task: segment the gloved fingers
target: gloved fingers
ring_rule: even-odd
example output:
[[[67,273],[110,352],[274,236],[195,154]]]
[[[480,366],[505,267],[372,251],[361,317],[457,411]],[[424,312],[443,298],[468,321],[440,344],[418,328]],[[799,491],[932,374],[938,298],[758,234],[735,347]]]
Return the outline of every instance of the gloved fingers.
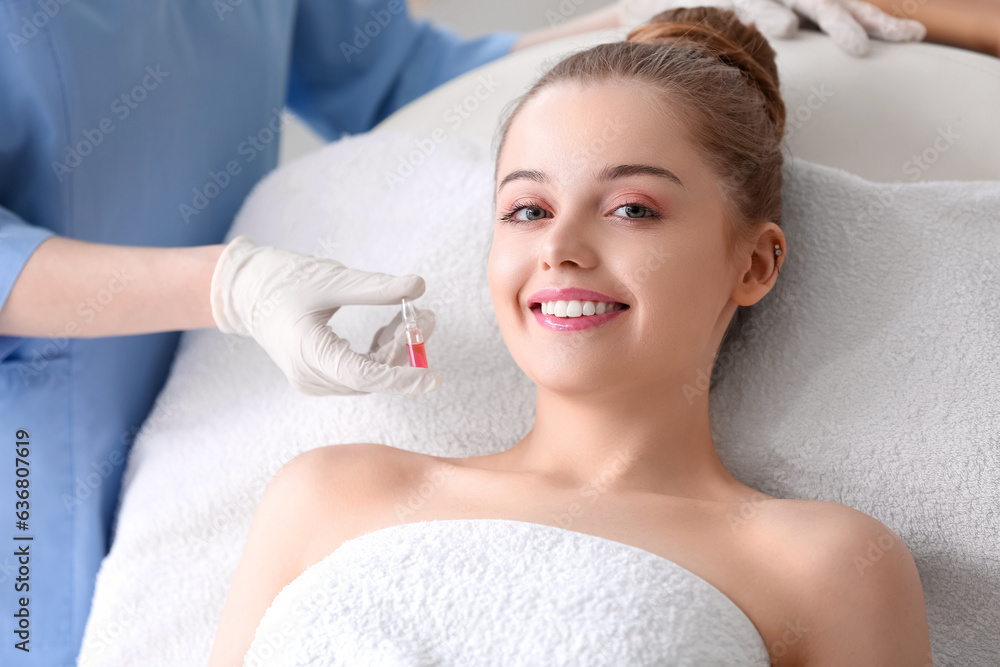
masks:
[[[391,394],[421,394],[436,390],[441,384],[441,376],[432,370],[403,366],[392,366],[377,361],[367,354],[361,354],[351,350],[348,341],[339,337],[318,319],[309,324],[307,332],[300,341],[301,356],[305,361],[295,386],[305,393],[333,393],[341,386],[360,392],[369,393],[375,392]]]
[[[860,0],[846,0],[847,5],[857,21],[865,28],[870,36],[887,41],[922,41],[926,35],[926,27],[917,20],[898,18],[885,12],[881,8]]]
[[[869,44],[869,39],[865,28],[857,22],[850,10],[843,4],[837,0],[817,0],[813,3],[800,0],[795,4],[801,11],[807,7],[814,10],[808,14],[818,24],[822,31],[829,35],[838,47],[844,51],[856,56],[862,56],[868,52]]]
[[[402,298],[415,299],[424,294],[425,286],[423,278],[415,274],[408,274],[399,276],[378,272],[372,272],[350,268],[338,263],[338,267],[331,265],[331,270],[328,278],[330,299],[340,305],[382,305],[399,304]]]
[[[348,349],[342,352],[337,366],[341,368],[340,379],[348,386],[359,391],[392,394],[422,394],[434,391],[441,385],[442,378],[436,371],[420,368],[412,368],[407,365],[391,365],[377,361],[369,355],[363,355]]]
[[[369,350],[369,355],[377,362],[393,366],[404,365],[408,363],[408,353],[406,340],[405,327],[401,313],[397,313],[391,321],[376,332]],[[435,327],[435,316],[431,310],[414,308],[415,315],[425,341],[429,339]]]
[[[382,363],[393,365],[393,361],[398,358],[398,349],[405,349],[405,337],[401,345],[396,343],[396,333],[402,322],[402,312],[397,312],[390,322],[379,329],[374,336],[368,352],[371,357]]]
[[[741,21],[748,24],[753,23],[761,33],[770,38],[788,38],[796,36],[799,26],[799,17],[790,9],[772,0],[735,0],[734,9]]]
[[[319,322],[321,318],[310,317],[308,327],[297,331],[298,338],[287,342],[291,348],[283,358],[285,363],[279,364],[292,386],[301,393],[312,396],[350,395],[363,393],[343,382],[338,376],[336,370],[329,372],[320,360],[335,357],[340,346],[349,347],[349,343],[335,335],[324,322]]]

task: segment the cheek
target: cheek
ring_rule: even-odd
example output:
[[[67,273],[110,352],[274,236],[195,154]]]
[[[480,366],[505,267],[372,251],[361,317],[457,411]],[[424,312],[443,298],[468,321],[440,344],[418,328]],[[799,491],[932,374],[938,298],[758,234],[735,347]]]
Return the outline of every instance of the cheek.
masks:
[[[676,247],[660,269],[649,271],[649,278],[641,288],[640,299],[650,306],[647,310],[649,330],[660,332],[673,348],[693,352],[700,349],[718,316],[719,308],[725,304],[725,298],[720,298],[722,294],[722,270],[713,254],[695,246],[689,246],[681,251]]]
[[[495,233],[488,261],[488,278],[491,295],[499,318],[513,303],[516,307],[517,292],[525,283],[530,272],[530,250],[525,243],[520,243],[514,239],[506,238]]]
[[[499,256],[498,246],[495,237],[489,253],[487,268],[487,275],[491,297],[495,306],[501,302],[505,277],[504,272],[498,268],[502,262]]]
[[[702,280],[704,268],[704,258],[693,251],[680,236],[665,234],[646,238],[641,244],[631,243],[617,248],[609,255],[612,275],[616,276],[626,294],[632,293],[639,304],[642,317],[657,326],[667,324],[673,329],[678,329],[678,320],[689,317],[692,309],[697,307],[703,290]]]

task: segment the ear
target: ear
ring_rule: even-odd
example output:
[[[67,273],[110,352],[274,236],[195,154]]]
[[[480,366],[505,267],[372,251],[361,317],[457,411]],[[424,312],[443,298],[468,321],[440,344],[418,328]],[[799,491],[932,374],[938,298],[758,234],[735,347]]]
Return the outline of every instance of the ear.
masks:
[[[780,269],[786,259],[787,251],[784,234],[778,225],[772,222],[765,222],[755,233],[754,239],[739,251],[738,260],[742,265],[734,287],[732,298],[738,305],[747,306],[755,304],[772,289],[777,280]],[[781,252],[776,256],[776,245]]]

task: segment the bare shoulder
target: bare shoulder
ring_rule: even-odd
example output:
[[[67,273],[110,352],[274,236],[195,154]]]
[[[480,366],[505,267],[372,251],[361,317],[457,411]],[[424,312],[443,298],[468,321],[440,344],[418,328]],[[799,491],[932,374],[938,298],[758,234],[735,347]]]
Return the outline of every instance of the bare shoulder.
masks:
[[[280,591],[306,569],[363,528],[367,511],[376,506],[372,501],[399,480],[404,469],[403,458],[391,447],[368,444],[352,444],[318,448],[304,452],[286,462],[270,480],[257,507],[247,540],[221,614],[209,663],[211,667],[241,664],[262,617]]]
[[[353,443],[319,447],[302,453],[285,463],[274,476],[272,482],[284,477],[289,479],[288,485],[299,488],[302,493],[338,495],[344,501],[358,500],[363,501],[365,496],[373,497],[384,491],[394,488],[400,483],[410,478],[430,457],[389,446],[375,443]]]
[[[281,495],[289,510],[304,518],[312,528],[301,549],[300,572],[331,553],[345,541],[366,533],[371,527],[393,522],[388,514],[395,501],[430,462],[431,457],[376,443],[354,443],[320,447],[304,452],[287,462],[271,481],[287,488],[289,492]]]
[[[908,667],[925,667],[931,664],[928,626],[921,582],[912,554],[900,537],[880,521],[852,507],[834,502],[798,500],[779,500],[767,503],[766,518],[767,532],[776,545],[775,566],[783,573],[789,620],[798,620],[801,633],[784,664],[809,665],[904,665]]]

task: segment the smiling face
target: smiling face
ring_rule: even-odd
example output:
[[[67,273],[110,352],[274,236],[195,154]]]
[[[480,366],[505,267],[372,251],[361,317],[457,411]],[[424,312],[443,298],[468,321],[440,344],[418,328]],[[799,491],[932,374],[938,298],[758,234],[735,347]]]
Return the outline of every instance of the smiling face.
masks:
[[[750,253],[727,259],[723,200],[717,178],[702,161],[682,122],[670,119],[638,83],[618,81],[592,84],[562,82],[546,87],[523,106],[510,125],[497,165],[496,219],[488,269],[491,293],[501,332],[516,363],[537,385],[566,393],[620,391],[623,384],[635,389],[697,382],[697,372],[710,373],[714,354],[738,303],[749,306],[770,289],[770,285],[747,285],[741,277],[749,267]],[[591,315],[587,300],[624,303],[617,312]],[[566,317],[561,305],[553,315],[539,302],[567,301],[570,316],[576,314],[574,299],[585,313],[578,318]],[[549,292],[540,291],[576,289],[599,293]]]

